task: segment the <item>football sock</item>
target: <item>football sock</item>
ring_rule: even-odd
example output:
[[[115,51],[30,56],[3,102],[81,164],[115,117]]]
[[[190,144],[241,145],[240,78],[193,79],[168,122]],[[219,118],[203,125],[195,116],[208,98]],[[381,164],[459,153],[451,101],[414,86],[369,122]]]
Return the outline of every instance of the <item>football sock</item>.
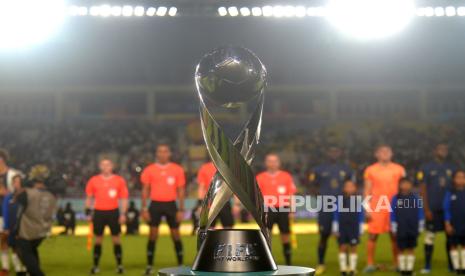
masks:
[[[178,263],[178,265],[184,264],[183,263],[183,246],[181,240],[175,240],[174,243],[175,250]]]
[[[291,263],[291,247],[290,243],[283,243],[283,252],[285,259],[286,265],[290,265]]]
[[[460,269],[465,270],[465,248],[462,247],[461,252],[460,250],[461,260],[461,265]]]
[[[115,246],[114,244],[114,253],[117,264],[119,267],[122,263],[122,248],[120,244],[116,244]]]
[[[101,258],[102,246],[100,245],[96,245],[98,244],[94,245],[93,255],[93,259],[94,267],[98,267],[99,266],[100,256]]]
[[[148,266],[153,266],[154,259],[154,255],[156,244],[156,242],[154,241],[149,240],[147,244],[147,262]]]
[[[412,272],[414,268],[415,258],[415,256],[413,255],[407,255],[406,258],[406,269],[408,272]]]
[[[425,268],[427,269],[431,269],[431,263],[434,247],[433,245],[425,244],[424,248],[425,256]]]
[[[400,271],[401,272],[405,272],[406,270],[406,255],[402,254],[399,254],[398,257],[398,267]]]
[[[355,272],[357,267],[357,263],[358,257],[357,253],[351,253],[349,259],[349,268],[351,272]]]
[[[339,253],[339,263],[341,272],[346,272],[347,270],[347,253]]]
[[[458,270],[460,267],[459,253],[458,250],[455,249],[450,251],[450,255],[453,267],[454,270]]]

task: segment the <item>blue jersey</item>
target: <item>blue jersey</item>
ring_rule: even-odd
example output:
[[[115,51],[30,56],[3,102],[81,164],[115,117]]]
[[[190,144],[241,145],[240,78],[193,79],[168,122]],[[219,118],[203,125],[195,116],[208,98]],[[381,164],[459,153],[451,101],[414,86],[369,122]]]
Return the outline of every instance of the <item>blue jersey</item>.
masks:
[[[338,202],[338,208],[334,214],[334,224],[335,222],[339,232],[344,232],[344,231],[356,233],[357,235],[361,232],[360,229],[361,225],[364,221],[364,216],[363,207],[361,203],[361,197],[353,196],[345,196],[345,194],[342,198],[342,202]],[[340,208],[344,208],[344,211]]]
[[[443,204],[444,210],[444,217],[445,221],[450,222],[454,228],[456,236],[465,236],[465,189],[461,190],[452,189],[446,193]]]
[[[319,187],[319,193],[322,195],[342,195],[342,188],[345,181],[350,179],[355,182],[355,175],[352,169],[348,165],[341,163],[329,163],[321,165],[314,168],[310,176],[310,180]]]
[[[415,193],[410,193],[405,195],[399,194],[395,195],[391,201],[391,205],[392,211],[390,215],[391,224],[396,224],[397,231],[395,231],[398,236],[419,236],[420,222],[424,220],[424,212],[422,206],[423,204],[421,200]]]
[[[4,228],[8,230],[12,231],[15,229],[17,218],[17,209],[18,205],[17,204],[14,200],[14,195],[13,193],[9,193],[4,199],[4,200],[2,204],[2,213],[4,221]]]
[[[428,203],[428,207],[433,211],[443,211],[443,201],[446,191],[451,188],[452,184],[452,177],[456,170],[456,167],[450,163],[444,162],[441,163],[436,161],[432,161],[421,166],[417,174],[417,183],[424,183],[426,186]]]

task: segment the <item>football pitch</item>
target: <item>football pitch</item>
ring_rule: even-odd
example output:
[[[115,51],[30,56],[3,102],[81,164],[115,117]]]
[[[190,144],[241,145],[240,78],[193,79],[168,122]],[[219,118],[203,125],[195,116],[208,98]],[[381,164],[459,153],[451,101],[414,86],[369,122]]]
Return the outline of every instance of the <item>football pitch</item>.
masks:
[[[86,250],[87,237],[83,236],[53,236],[45,241],[40,249],[42,266],[46,275],[75,276],[87,275],[91,266],[91,251]],[[146,236],[123,236],[124,263],[126,271],[125,275],[141,275],[146,265]],[[317,234],[297,234],[298,247],[293,252],[293,265],[316,267],[317,259],[316,255],[318,238]],[[169,236],[161,236],[157,244],[155,262],[156,268],[170,267],[176,264],[173,245]],[[377,272],[373,275],[397,275],[388,269],[392,266],[391,251],[388,236],[380,236],[377,252],[377,262],[386,267],[386,271]],[[433,275],[449,275],[447,271],[444,241],[444,237],[441,233],[436,240],[436,250],[433,259]],[[103,249],[103,254],[100,267],[102,276],[109,275],[115,275],[115,265],[110,237],[106,237]],[[337,256],[337,245],[335,239],[331,239],[326,257],[327,271],[324,275],[339,275]],[[185,259],[187,265],[191,264],[196,252],[196,236],[183,236]],[[281,245],[279,238],[276,234],[273,238],[273,254],[278,264],[283,264]],[[358,270],[362,271],[365,264],[366,240],[368,236],[364,235],[359,250],[359,261]],[[421,238],[417,250],[416,270],[418,275],[423,263],[423,256]]]

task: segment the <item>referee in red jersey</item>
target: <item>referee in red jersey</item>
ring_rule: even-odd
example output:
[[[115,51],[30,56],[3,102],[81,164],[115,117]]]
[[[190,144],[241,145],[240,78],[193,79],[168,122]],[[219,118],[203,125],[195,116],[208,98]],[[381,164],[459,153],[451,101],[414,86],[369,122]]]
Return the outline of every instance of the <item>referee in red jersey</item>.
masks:
[[[102,243],[105,226],[109,226],[111,232],[114,248],[114,252],[117,264],[117,274],[123,274],[124,270],[122,263],[122,250],[120,236],[121,231],[120,224],[124,224],[126,219],[125,215],[127,211],[128,193],[126,182],[123,177],[113,173],[113,162],[107,158],[102,158],[99,162],[100,174],[91,177],[86,186],[86,200],[85,204],[86,210],[86,215],[90,218],[93,209],[92,221],[93,223],[93,230],[95,237],[93,255],[93,265],[90,274],[97,274],[99,271],[99,262],[102,250]],[[119,209],[119,201],[121,201],[121,212]]]
[[[161,220],[164,217],[168,223],[175,248],[178,264],[180,266],[183,262],[183,247],[180,236],[179,226],[183,216],[184,206],[185,182],[185,176],[184,169],[179,165],[170,161],[171,155],[171,150],[168,144],[159,144],[156,149],[156,162],[146,167],[141,174],[142,192],[142,217],[149,223],[150,227],[149,239],[147,246],[147,267],[144,275],[152,275],[155,249]],[[148,209],[147,206],[147,198],[151,201]],[[178,200],[179,208],[176,203]]]
[[[291,265],[290,224],[290,219],[293,218],[291,197],[295,194],[296,188],[291,174],[285,171],[280,169],[280,160],[279,155],[272,153],[266,155],[265,160],[265,165],[266,169],[263,173],[258,174],[256,178],[261,191],[265,199],[265,203],[269,208],[267,226],[271,232],[274,224],[277,223],[281,236],[281,238],[286,265]],[[289,212],[280,212],[279,207],[289,208]]]

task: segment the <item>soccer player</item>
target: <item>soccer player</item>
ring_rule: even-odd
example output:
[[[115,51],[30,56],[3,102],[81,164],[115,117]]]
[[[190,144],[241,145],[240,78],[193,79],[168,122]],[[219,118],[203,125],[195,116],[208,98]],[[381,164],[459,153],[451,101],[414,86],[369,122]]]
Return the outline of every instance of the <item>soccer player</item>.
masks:
[[[17,276],[23,276],[27,275],[24,267],[18,257],[16,247],[16,237],[14,232],[17,227],[17,219],[18,205],[16,200],[18,195],[23,192],[22,181],[22,177],[19,175],[17,175],[12,178],[14,192],[7,195],[4,199],[2,208],[4,221],[4,226],[5,234],[7,237],[7,244],[13,251],[11,255],[13,265]]]
[[[125,223],[126,219],[125,215],[127,211],[128,193],[126,182],[123,177],[113,173],[114,164],[109,158],[104,157],[99,161],[100,174],[91,177],[86,186],[86,193],[87,197],[85,202],[86,214],[93,224],[93,232],[95,236],[93,254],[93,266],[90,273],[95,274],[99,272],[99,262],[101,257],[103,236],[105,227],[109,226],[111,232],[115,258],[117,265],[116,273],[123,274],[124,270],[122,263],[122,249],[120,236],[121,230],[121,224]],[[121,201],[121,210],[118,206]]]
[[[392,210],[390,218],[391,224],[391,231],[396,237],[397,245],[399,249],[398,262],[399,270],[401,275],[413,275],[415,259],[414,251],[417,245],[417,239],[424,226],[424,213],[422,207],[423,204],[418,197],[413,191],[413,184],[408,178],[402,178],[399,182],[399,193],[393,197],[391,204]]]
[[[0,252],[0,256],[2,268],[2,272],[8,272],[10,268],[8,245],[8,236],[4,230],[4,223],[3,212],[1,208],[3,204],[4,197],[9,193],[14,193],[14,178],[18,175],[22,177],[23,175],[21,172],[13,168],[8,165],[9,157],[8,152],[4,149],[0,149]],[[20,264],[20,263],[15,255],[12,256],[13,264],[17,268]]]
[[[360,198],[357,197],[357,185],[351,180],[346,180],[343,187],[343,198],[339,197],[338,200],[342,200],[342,202],[338,202],[338,210],[334,214],[334,218],[332,230],[334,234],[338,237],[339,249],[339,262],[340,270],[342,275],[355,275],[357,264],[358,255],[357,252],[357,245],[359,244],[360,236],[363,232],[364,213]],[[339,207],[349,210],[343,212],[339,210]]]
[[[126,234],[129,235],[135,235],[139,233],[139,216],[140,218],[139,210],[137,209],[134,201],[130,201],[129,207],[126,216]]]
[[[198,205],[201,204],[207,193],[211,182],[217,170],[212,162],[209,162],[202,165],[199,170],[197,175],[198,191]],[[223,208],[218,215],[217,219],[213,223],[213,227],[219,218],[224,229],[225,228],[232,228],[234,225],[234,219],[233,212],[231,207],[231,203],[227,203]]]
[[[400,179],[406,176],[406,171],[402,166],[396,163],[392,162],[393,152],[390,146],[386,145],[379,145],[375,151],[375,156],[377,162],[367,167],[364,173],[364,197],[369,199],[367,212],[365,213],[368,223],[368,232],[369,236],[367,246],[367,265],[364,271],[370,273],[376,271],[374,259],[377,239],[380,234],[387,233],[391,233],[391,240],[394,264],[397,268],[397,257],[398,251],[395,236],[390,231],[390,204],[394,195],[398,194],[398,184]]]
[[[65,207],[64,211],[63,212],[63,216],[64,220],[63,223],[65,227],[65,229],[63,233],[62,234],[66,235],[70,234],[73,235],[75,234],[76,222],[76,214],[72,207],[71,203],[69,202],[68,202]]]
[[[422,165],[417,173],[417,181],[420,187],[420,192],[424,202],[424,208],[426,223],[426,232],[424,236],[424,243],[425,265],[422,271],[423,274],[427,274],[431,272],[431,263],[434,247],[435,233],[442,231],[444,231],[444,220],[443,199],[444,201],[446,191],[452,187],[452,177],[456,170],[455,166],[447,161],[448,153],[448,146],[443,143],[438,143],[433,152],[434,158],[432,161]],[[449,242],[447,237],[446,242],[446,252],[449,252]],[[452,266],[449,254],[448,257],[450,271]]]
[[[156,162],[146,167],[141,174],[142,190],[142,216],[150,224],[150,230],[147,248],[147,267],[144,275],[152,275],[155,249],[158,236],[160,222],[163,217],[165,217],[169,227],[174,244],[178,265],[183,264],[183,247],[179,230],[179,226],[183,216],[184,208],[185,184],[185,176],[184,169],[179,165],[170,161],[171,155],[171,151],[168,144],[159,144],[156,149]],[[147,208],[147,201],[150,197],[151,202],[149,208]],[[176,203],[178,199],[179,209]]]
[[[318,194],[322,196],[337,196],[342,195],[342,187],[345,181],[349,179],[353,180],[355,183],[355,175],[352,169],[341,161],[342,151],[338,146],[330,146],[327,150],[327,162],[312,169],[310,176],[311,185],[315,186],[318,190]],[[328,240],[331,234],[332,223],[334,219],[333,212],[326,212],[322,209],[318,214],[318,224],[320,237],[317,251],[318,257],[318,265],[316,269],[316,274],[319,275],[323,274],[326,270],[325,265],[325,257]]]
[[[279,155],[272,153],[266,155],[265,162],[266,171],[258,174],[256,178],[261,191],[265,199],[265,205],[269,206],[268,215],[268,224],[267,226],[271,232],[274,224],[277,223],[280,233],[286,265],[291,265],[290,223],[290,220],[293,216],[291,198],[295,193],[296,189],[292,176],[287,172],[280,169],[280,160]],[[290,212],[280,212],[278,208],[289,208]]]
[[[454,270],[459,274],[465,274],[465,170],[459,170],[454,174],[453,181],[454,184],[452,189],[446,193],[443,204],[444,206],[445,229],[450,238],[450,255]]]

